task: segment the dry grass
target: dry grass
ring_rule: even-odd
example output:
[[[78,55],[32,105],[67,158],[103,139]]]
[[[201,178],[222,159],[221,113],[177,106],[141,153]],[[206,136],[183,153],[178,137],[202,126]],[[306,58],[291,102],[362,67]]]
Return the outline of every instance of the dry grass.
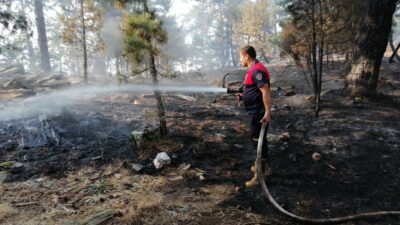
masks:
[[[204,192],[209,194],[212,200],[211,202],[215,205],[217,205],[222,202],[234,196],[235,192],[235,187],[232,185],[212,185],[214,186],[210,186],[200,189]]]
[[[4,204],[0,204],[0,222],[7,218],[8,217],[12,216],[18,213],[19,212],[10,205],[11,204],[6,203]]]
[[[134,191],[130,191],[123,194],[125,199],[126,205],[122,211],[124,216],[119,220],[123,223],[130,224],[166,224],[158,219],[164,217],[163,207],[165,200],[165,196],[158,190],[168,184],[168,180],[164,177],[156,177],[144,175],[138,179],[129,181],[140,187],[139,189]],[[158,218],[151,222],[151,218]]]

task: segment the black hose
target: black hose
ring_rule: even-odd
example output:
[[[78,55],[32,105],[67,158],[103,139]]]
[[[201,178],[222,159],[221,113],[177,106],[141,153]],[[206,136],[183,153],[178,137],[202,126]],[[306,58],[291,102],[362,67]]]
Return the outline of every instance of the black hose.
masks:
[[[375,217],[393,215],[400,215],[400,211],[384,211],[376,212],[362,213],[354,215],[347,216],[334,218],[320,219],[315,219],[302,217],[289,212],[280,206],[275,200],[272,196],[265,182],[265,176],[262,171],[262,164],[261,160],[262,156],[262,148],[264,140],[264,136],[266,129],[267,124],[263,123],[261,129],[257,148],[257,152],[256,165],[257,173],[262,189],[266,196],[268,200],[272,205],[276,209],[282,214],[295,220],[301,222],[311,224],[326,224],[341,223],[349,221],[357,220]]]

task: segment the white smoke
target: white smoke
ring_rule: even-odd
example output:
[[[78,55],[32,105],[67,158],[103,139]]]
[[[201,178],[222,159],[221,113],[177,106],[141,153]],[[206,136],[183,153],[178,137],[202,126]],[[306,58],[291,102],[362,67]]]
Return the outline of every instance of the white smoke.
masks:
[[[120,86],[116,85],[98,86],[85,86],[69,88],[55,92],[13,101],[2,104],[0,108],[0,121],[5,121],[9,120],[26,118],[38,116],[46,113],[46,115],[59,113],[63,108],[81,103],[85,103],[90,102],[93,98],[97,97],[113,95],[117,93],[126,92],[133,94],[152,93],[156,90],[164,92],[187,93],[226,93],[226,89],[203,86],[173,85],[169,85],[155,86],[142,84],[144,85],[124,85]]]
[[[123,15],[122,11],[114,9],[109,9],[105,15],[104,18],[104,24],[101,31],[101,37],[105,43],[106,45],[106,56],[114,58],[119,56],[122,54],[123,46],[123,35],[122,31],[123,19]]]

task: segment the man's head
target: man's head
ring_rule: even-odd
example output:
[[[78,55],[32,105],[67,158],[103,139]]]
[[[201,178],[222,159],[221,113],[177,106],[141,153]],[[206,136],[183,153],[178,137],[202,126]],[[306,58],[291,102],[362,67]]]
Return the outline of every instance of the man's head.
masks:
[[[240,52],[240,60],[241,64],[245,67],[249,67],[256,58],[256,51],[253,46],[248,45],[244,47],[243,47]]]

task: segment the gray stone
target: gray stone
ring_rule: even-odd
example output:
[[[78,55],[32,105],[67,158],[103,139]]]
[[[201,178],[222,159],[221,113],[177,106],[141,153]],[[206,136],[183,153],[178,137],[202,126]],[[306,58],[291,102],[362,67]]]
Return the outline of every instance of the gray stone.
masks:
[[[0,184],[3,183],[4,183],[8,176],[8,173],[4,172],[0,172]]]
[[[132,165],[132,169],[136,171],[136,172],[140,172],[145,166],[141,164],[137,163],[133,163]]]
[[[140,131],[136,130],[131,132],[133,139],[135,147],[139,149],[143,147],[143,144],[147,141],[153,140],[157,138],[159,135],[159,129],[154,127],[147,127]]]
[[[17,162],[10,168],[10,172],[15,173],[20,173],[24,171],[25,169],[25,168],[24,164]]]
[[[56,182],[56,180],[47,180],[49,181],[45,181],[40,185],[43,187],[47,188],[51,188]]]

